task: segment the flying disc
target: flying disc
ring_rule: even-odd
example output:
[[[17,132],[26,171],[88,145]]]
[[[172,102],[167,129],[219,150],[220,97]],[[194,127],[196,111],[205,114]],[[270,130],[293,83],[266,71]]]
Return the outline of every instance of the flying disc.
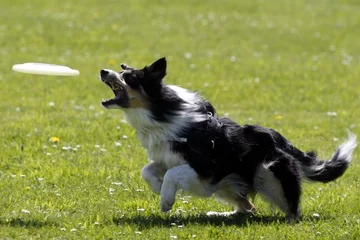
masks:
[[[45,75],[66,76],[77,76],[79,75],[79,71],[74,69],[72,69],[66,66],[60,65],[51,64],[43,63],[24,63],[22,64],[17,64],[12,67],[12,70],[18,72],[30,74]]]

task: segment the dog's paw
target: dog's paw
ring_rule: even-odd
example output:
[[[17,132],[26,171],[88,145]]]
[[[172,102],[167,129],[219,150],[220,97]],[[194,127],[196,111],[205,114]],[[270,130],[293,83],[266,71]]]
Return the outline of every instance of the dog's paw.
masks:
[[[153,184],[148,183],[152,191],[153,192],[160,195],[161,193],[162,181],[160,180],[156,181],[158,182],[151,183]]]
[[[235,211],[227,212],[220,212],[210,211],[205,214],[208,216],[216,216],[223,217],[227,217],[239,214]]]
[[[168,201],[170,200],[161,200],[161,207],[160,205],[161,211],[166,212],[167,212],[171,210],[174,203],[174,200],[170,201],[172,200]]]
[[[301,218],[300,214],[287,214],[286,219],[289,224],[295,224],[299,222]]]
[[[253,204],[252,207],[249,209],[241,208],[243,209],[238,209],[236,210],[236,214],[241,215],[255,215],[257,211],[257,210]]]

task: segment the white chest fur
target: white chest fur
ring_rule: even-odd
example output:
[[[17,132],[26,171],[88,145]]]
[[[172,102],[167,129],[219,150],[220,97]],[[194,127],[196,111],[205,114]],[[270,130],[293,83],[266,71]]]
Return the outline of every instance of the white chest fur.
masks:
[[[163,124],[159,124],[153,121],[149,115],[150,113],[145,110],[141,109],[130,109],[126,111],[126,115],[129,122],[137,131],[137,135],[142,145],[146,149],[148,156],[149,160],[162,164],[164,168],[169,169],[174,167],[185,163],[185,161],[181,155],[172,151],[169,141],[175,133],[172,131],[176,131],[176,127],[174,126]]]
[[[172,151],[170,144],[167,139],[165,135],[161,133],[152,132],[146,134],[138,133],[138,137],[143,146],[146,150],[148,155],[149,160],[159,163],[167,169],[173,168],[174,167],[185,163],[185,161],[181,155]]]

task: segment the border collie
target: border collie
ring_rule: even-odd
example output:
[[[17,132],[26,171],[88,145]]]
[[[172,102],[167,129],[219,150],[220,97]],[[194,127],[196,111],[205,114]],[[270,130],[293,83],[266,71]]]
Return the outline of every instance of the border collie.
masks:
[[[136,129],[138,138],[147,152],[150,162],[142,170],[142,176],[153,192],[161,195],[161,210],[165,212],[169,211],[174,203],[177,190],[181,189],[202,197],[210,197],[214,195],[219,199],[235,207],[235,213],[252,213],[255,209],[248,197],[257,193],[261,195],[272,204],[279,207],[286,215],[288,220],[297,220],[300,216],[299,206],[301,191],[301,179],[326,183],[334,180],[343,175],[351,161],[353,151],[357,145],[356,136],[350,133],[347,141],[339,146],[329,161],[320,160],[314,152],[302,152],[275,130],[255,125],[240,125],[227,118],[215,116],[215,108],[198,94],[177,86],[163,84],[163,79],[166,74],[167,61],[164,57],[139,70],[122,63],[122,71],[119,72],[103,68],[100,72],[100,79],[113,90],[115,97],[101,102],[105,108],[123,110],[130,124]]]

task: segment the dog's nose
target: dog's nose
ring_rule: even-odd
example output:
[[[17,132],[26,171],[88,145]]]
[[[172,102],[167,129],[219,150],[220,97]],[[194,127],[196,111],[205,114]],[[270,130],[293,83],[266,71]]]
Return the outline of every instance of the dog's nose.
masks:
[[[104,69],[103,68],[100,72],[100,76],[103,78],[107,77],[107,76],[109,73],[109,71]]]

